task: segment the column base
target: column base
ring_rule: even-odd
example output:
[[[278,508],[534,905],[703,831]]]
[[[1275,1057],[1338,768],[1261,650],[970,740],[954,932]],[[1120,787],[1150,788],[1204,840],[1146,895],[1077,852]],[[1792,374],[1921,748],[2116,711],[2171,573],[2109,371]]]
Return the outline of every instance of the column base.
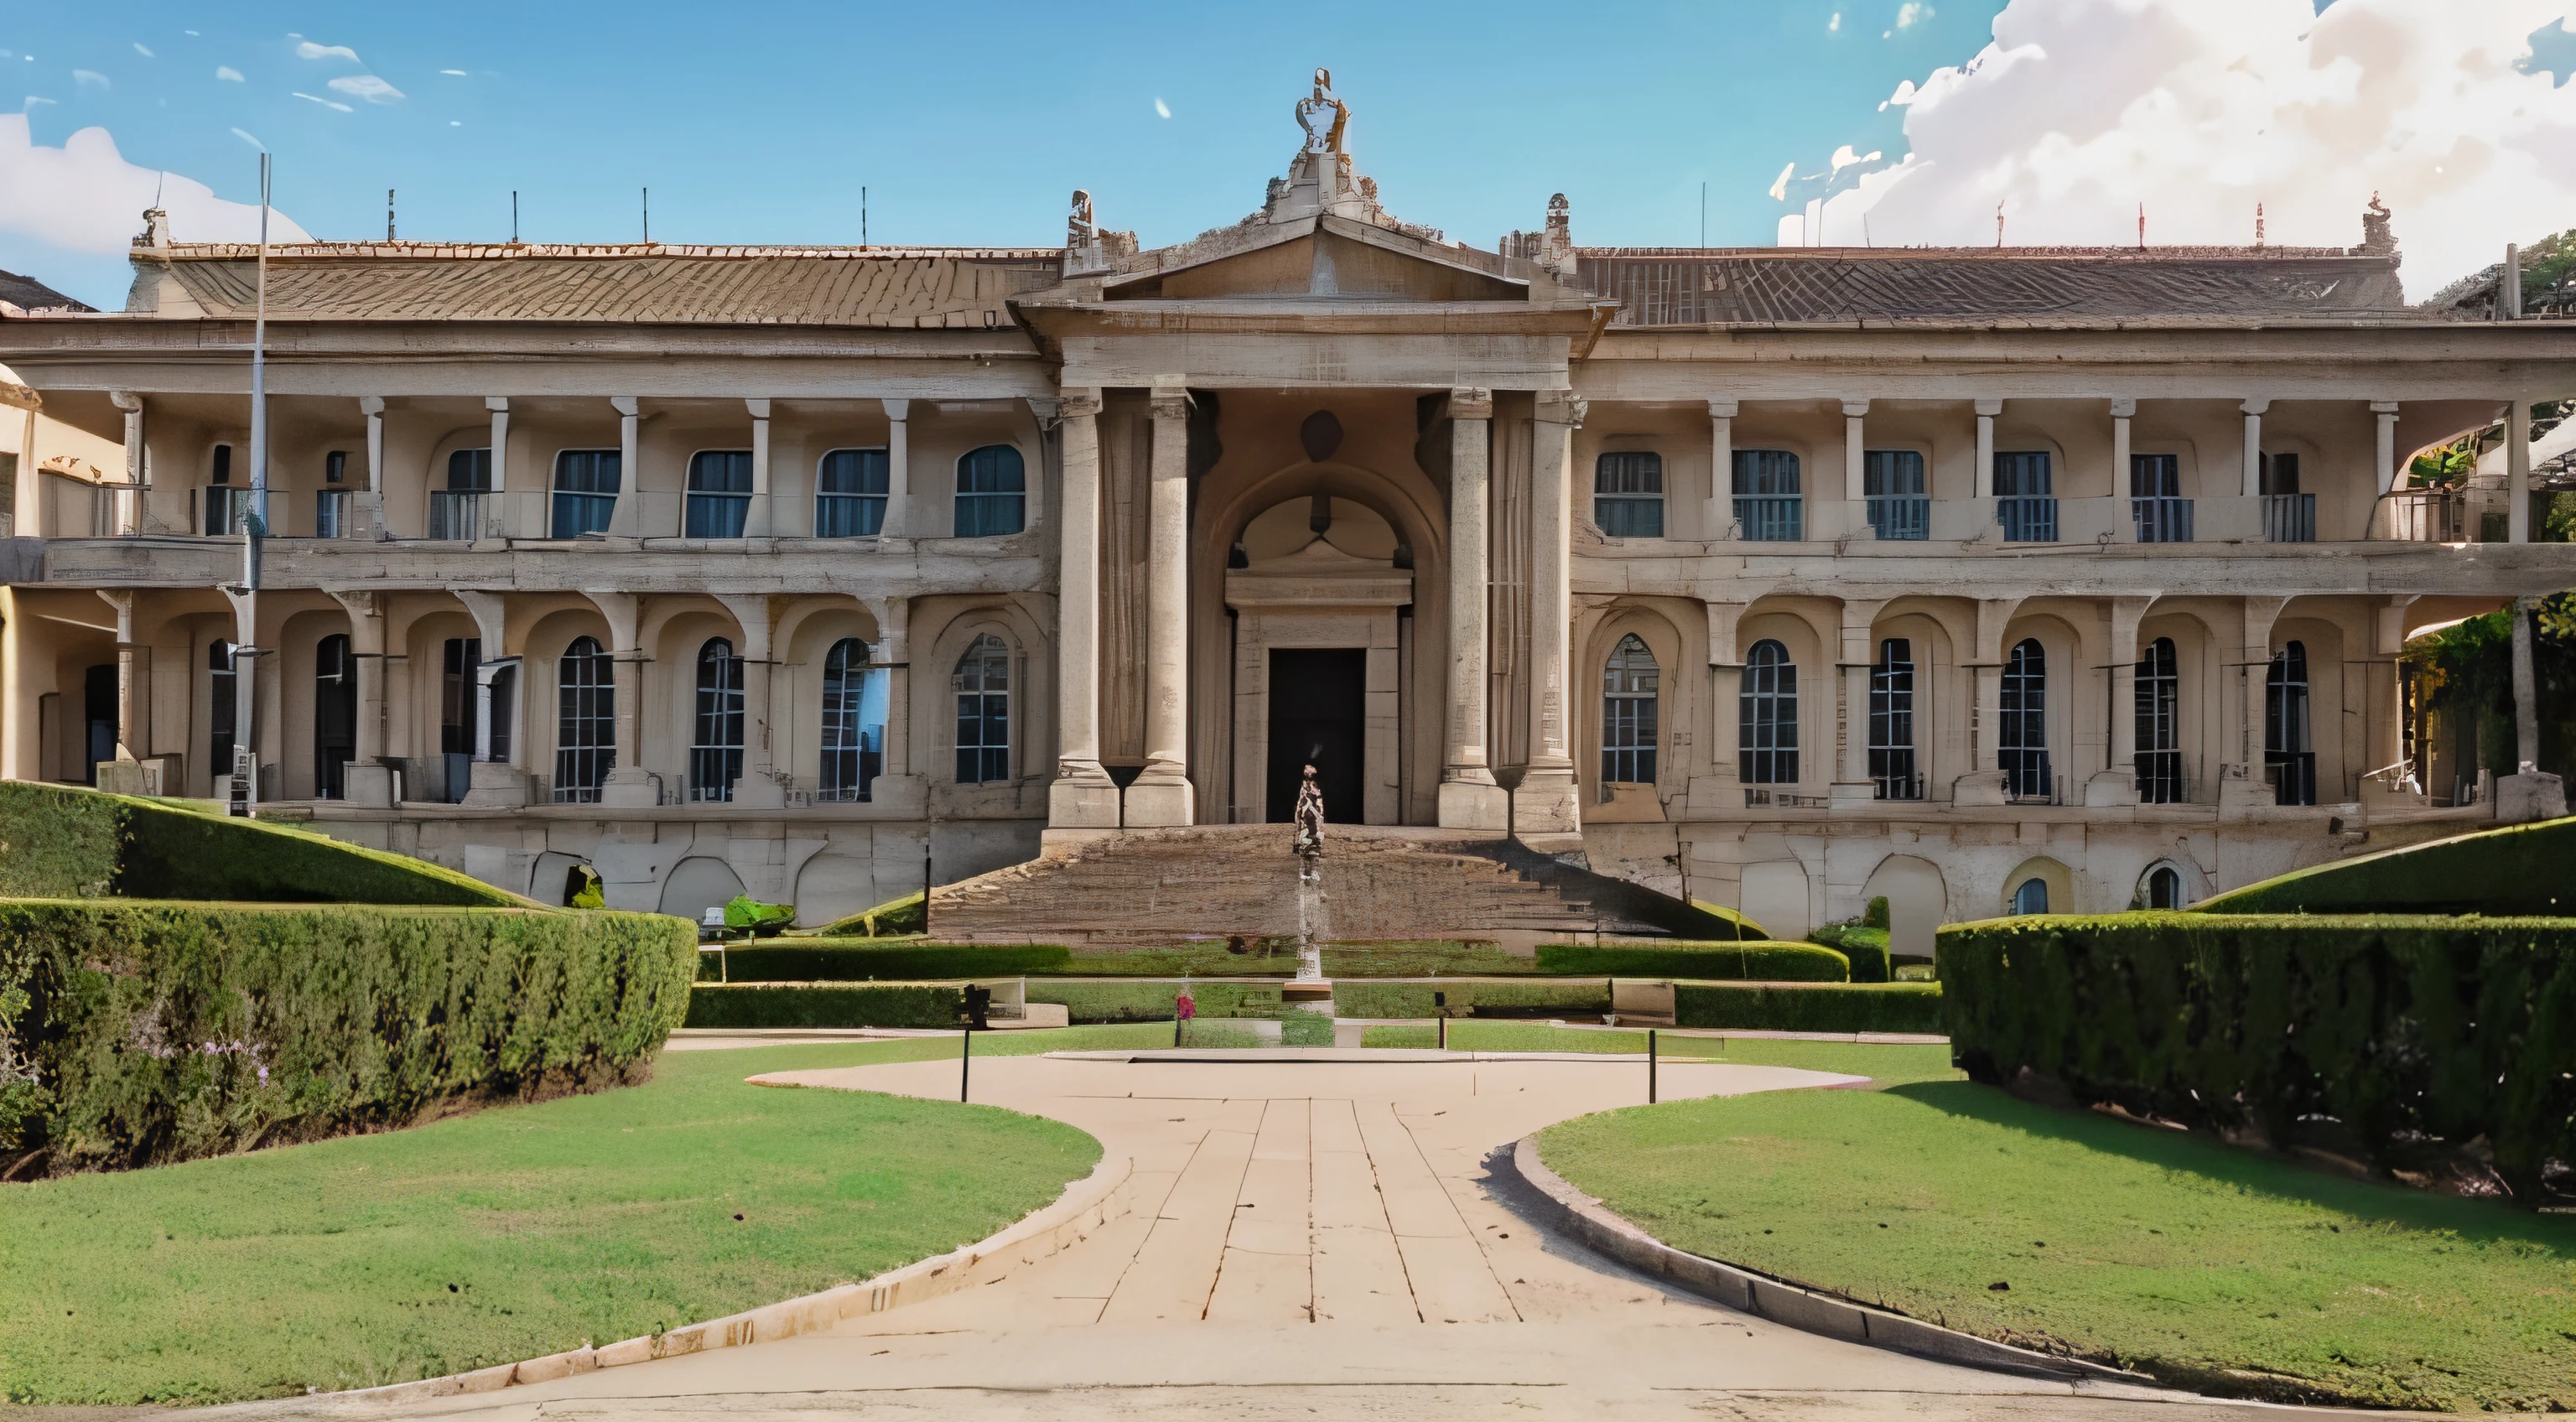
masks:
[[[390,809],[395,803],[395,772],[392,767],[380,764],[351,763],[344,768],[344,803]]]
[[[1998,769],[1972,772],[1957,779],[1953,786],[1953,805],[1958,807],[2001,806],[2009,802],[2003,770]]]
[[[1510,828],[1511,795],[1496,784],[1448,779],[1439,784],[1437,792],[1437,823],[1440,827],[1504,832]]]
[[[1115,829],[1121,824],[1121,796],[1116,786],[1104,776],[1096,780],[1073,777],[1060,778],[1050,784],[1048,827],[1052,829]]]
[[[471,765],[468,791],[462,803],[471,807],[523,807],[533,803],[533,779],[528,773],[506,763],[478,761]]]
[[[1184,778],[1140,778],[1125,791],[1123,821],[1126,828],[1180,827],[1194,824],[1194,786]]]
[[[1532,835],[1581,835],[1580,794],[1571,766],[1532,766],[1511,796],[1511,827],[1515,836],[1526,838]]]
[[[612,772],[602,785],[598,802],[603,807],[626,808],[646,808],[658,806],[661,801],[661,779],[657,774],[639,769],[622,768]]]
[[[2495,816],[2498,823],[2518,823],[2565,816],[2568,812],[2563,779],[2558,775],[2531,770],[2497,778],[2494,782],[2494,800]]]
[[[2134,770],[2110,769],[2098,773],[2087,781],[2082,792],[2081,803],[2087,808],[2130,807],[2139,804]]]

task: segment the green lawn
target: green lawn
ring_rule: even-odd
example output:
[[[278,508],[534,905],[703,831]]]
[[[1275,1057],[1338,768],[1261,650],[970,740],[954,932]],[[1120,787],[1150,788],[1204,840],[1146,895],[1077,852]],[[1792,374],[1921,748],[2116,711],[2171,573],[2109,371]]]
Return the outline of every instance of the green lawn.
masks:
[[[1965,1081],[1925,1081],[1881,1091],[1779,1093],[1623,1110],[1560,1124],[1540,1138],[1549,1166],[1667,1242],[1700,1254],[1835,1291],[1985,1336],[2119,1362],[2192,1386],[2244,1395],[2444,1409],[2554,1410],[2576,1406],[2576,1219],[2343,1179],[2200,1138],[2034,1105]]]
[[[980,1238],[1049,1201],[1097,1162],[1098,1143],[1070,1127],[993,1108],[856,1093],[767,1089],[742,1084],[755,1072],[956,1055],[956,1038],[665,1054],[646,1085],[534,1105],[491,1109],[424,1127],[150,1169],[0,1187],[0,1398],[41,1403],[214,1402],[405,1381],[627,1338],[852,1281]],[[1167,1043],[1169,1029],[1145,1025],[997,1035],[976,1041],[977,1055]]]

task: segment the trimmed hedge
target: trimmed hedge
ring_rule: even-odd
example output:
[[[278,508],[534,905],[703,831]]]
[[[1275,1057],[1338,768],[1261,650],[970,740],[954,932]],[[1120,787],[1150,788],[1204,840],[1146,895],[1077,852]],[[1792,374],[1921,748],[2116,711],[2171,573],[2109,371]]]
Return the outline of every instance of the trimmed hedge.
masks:
[[[1469,980],[1420,982],[1335,982],[1334,999],[1337,1016],[1370,1018],[1430,1018],[1440,1013],[1433,1000],[1434,993],[1446,994],[1446,1013],[1453,1018],[1529,1017],[1597,1014],[1611,1009],[1610,995],[1606,979],[1588,978],[1494,982]]]
[[[2568,817],[2442,839],[2304,869],[2223,893],[2192,906],[2192,912],[2219,914],[2340,913],[2479,914],[2493,916],[2576,916],[2576,819]]]
[[[1812,931],[1808,940],[1841,951],[1849,961],[1852,983],[1885,983],[1893,980],[1888,930],[1883,926],[1874,927],[1863,924],[1833,924]]]
[[[1734,926],[1737,931],[1736,936],[1741,941],[1771,941],[1767,930],[1737,909],[1694,898],[1688,901],[1693,908],[1721,919]]]
[[[854,1028],[858,1027],[955,1028],[963,1021],[964,995],[960,985],[916,982],[876,982],[872,983],[767,983],[697,984],[689,995],[684,1025],[691,1028]]]
[[[1536,961],[1541,972],[1569,976],[1642,977],[1800,982],[1843,982],[1851,978],[1850,963],[1843,953],[1817,944],[1776,941],[1714,942],[1673,942],[1634,944],[1559,944],[1539,946]]]
[[[863,939],[806,938],[769,940],[725,950],[721,966],[713,953],[703,954],[698,977],[710,981],[721,975],[733,983],[777,982],[914,981],[1066,972],[1073,961],[1068,949],[1056,945],[893,943]]]
[[[2078,1098],[2194,1125],[2249,1132],[2278,1145],[2328,1117],[2348,1138],[2339,1143],[2387,1169],[2439,1160],[2484,1136],[2497,1170],[2526,1206],[2537,1201],[2545,1161],[2576,1159],[2576,920],[2347,916],[2267,917],[2135,912],[2108,916],[2028,916],[1943,928],[1936,942],[1956,1061],[1979,1081],[2008,1082],[2025,1073],[2062,1084]]]
[[[1027,984],[1026,1001],[1066,1005],[1070,1025],[1173,1020],[1180,981],[1049,981],[1032,978]],[[1276,983],[1207,981],[1188,983],[1198,1016],[1212,1018],[1277,1016],[1283,1009],[1282,991]]]
[[[355,903],[468,907],[537,907],[534,901],[426,861],[334,840],[305,830],[75,787],[0,781],[0,896],[50,899],[107,897],[265,903]]]
[[[696,950],[690,925],[664,915],[422,907],[213,905],[167,901],[19,900],[0,903],[0,1078],[0,1151],[38,1153],[47,1173],[154,1164],[406,1123],[457,1097],[544,1096],[639,1079],[683,1013]]]
[[[819,932],[826,937],[890,937],[922,934],[928,930],[925,893],[916,892],[825,925]]]
[[[1942,988],[1933,983],[1804,983],[1792,985],[1679,982],[1674,983],[1676,1026],[1747,1031],[1856,1032],[1935,1034],[1942,1032]]]

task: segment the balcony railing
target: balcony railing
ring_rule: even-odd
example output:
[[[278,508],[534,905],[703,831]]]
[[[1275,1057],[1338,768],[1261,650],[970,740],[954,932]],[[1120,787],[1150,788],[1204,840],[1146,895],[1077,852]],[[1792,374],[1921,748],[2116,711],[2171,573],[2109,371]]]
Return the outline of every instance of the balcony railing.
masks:
[[[2392,540],[2450,543],[2469,542],[2468,500],[2461,491],[2452,489],[2416,489],[2393,491],[2386,499],[2389,535]]]
[[[1789,790],[1765,786],[1744,786],[1745,803],[1748,808],[1764,807],[1783,808],[1827,808],[1830,804],[1830,795],[1799,794]]]
[[[2265,541],[2285,543],[2315,542],[2315,495],[2306,493],[2261,496]]]
[[[1800,541],[1802,537],[1802,498],[1794,496],[1736,496],[1733,501],[1734,517],[1742,530],[1742,537],[1749,541]]]
[[[247,516],[253,505],[253,491],[247,488],[227,486],[208,486],[204,489],[203,506],[203,533],[208,536],[236,536],[243,532]]]
[[[1922,801],[1925,797],[1925,778],[1920,772],[1875,777],[1875,798],[1884,801]]]
[[[2058,506],[2055,496],[2005,496],[1996,500],[1998,519],[2006,542],[2053,542],[2057,540]]]
[[[2193,541],[2193,501],[2187,498],[2154,496],[2131,499],[2135,531],[2135,541],[2139,543],[2176,543]]]
[[[1865,499],[1868,522],[1880,540],[1921,540],[1929,538],[1930,500],[1924,495],[1876,495]]]
[[[2276,804],[2284,806],[2308,806],[2316,804],[2316,768],[2314,752],[2280,752],[2266,751],[2265,777],[2273,783]]]
[[[484,536],[484,494],[479,492],[435,491],[430,493],[428,537],[433,540],[450,541],[472,541]]]

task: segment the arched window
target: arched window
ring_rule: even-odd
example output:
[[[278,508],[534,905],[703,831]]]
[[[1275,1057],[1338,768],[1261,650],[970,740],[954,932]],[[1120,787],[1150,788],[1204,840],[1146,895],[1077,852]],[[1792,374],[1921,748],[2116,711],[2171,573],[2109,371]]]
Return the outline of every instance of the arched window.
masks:
[[[1868,754],[1876,798],[1884,800],[1921,800],[1922,783],[1915,764],[1915,669],[1909,638],[1882,639],[1878,660],[1871,670]]]
[[[2134,667],[2135,769],[2139,798],[2142,803],[2181,803],[2187,799],[2178,740],[2178,678],[2175,646],[2171,638],[2154,638]]]
[[[1022,455],[1015,446],[996,444],[975,449],[958,459],[953,533],[959,537],[1016,534],[1024,528],[1025,477]]]
[[[591,532],[603,532],[608,529],[622,481],[622,451],[613,449],[559,451],[555,462],[550,531],[552,539],[569,540]]]
[[[2142,887],[2142,897],[2147,908],[2161,910],[2180,909],[2183,905],[2184,895],[2182,878],[2178,870],[2170,865],[2157,865],[2148,871]]]
[[[734,538],[743,536],[753,487],[752,452],[736,451],[701,451],[692,456],[688,476],[684,536],[695,538]]]
[[[2042,878],[2033,877],[2020,884],[2013,893],[2012,910],[2014,915],[2041,914],[2049,913],[2048,890],[2046,882]]]
[[[730,802],[733,797],[733,787],[742,770],[744,740],[744,668],[727,638],[710,638],[702,647],[697,660],[694,736],[691,752],[689,800],[704,802]]]
[[[886,448],[848,448],[826,452],[818,466],[814,536],[825,538],[872,536],[881,533],[889,490],[889,454]]]
[[[858,638],[844,638],[834,643],[825,659],[823,680],[821,765],[817,798],[826,801],[864,801],[870,799],[873,780],[882,773],[889,680],[885,669],[868,667],[869,647]]]
[[[1740,694],[1739,753],[1742,781],[1748,784],[1793,784],[1799,782],[1798,741],[1797,670],[1782,642],[1767,639],[1757,642],[1748,653]]]
[[[208,714],[208,772],[211,779],[233,775],[238,707],[238,682],[235,667],[235,644],[217,638],[209,643],[207,658],[209,691]]]
[[[1661,538],[1664,534],[1664,494],[1662,461],[1658,452],[1603,452],[1596,461],[1594,523],[1606,534],[1616,537]]]
[[[357,667],[348,635],[335,634],[322,638],[316,647],[314,715],[315,797],[334,800],[345,798],[347,764],[353,759],[357,718]]]
[[[1798,541],[1802,535],[1802,511],[1799,460],[1794,451],[1749,449],[1732,451],[1733,516],[1747,541]]]
[[[1651,653],[1641,639],[1633,634],[1622,637],[1606,663],[1604,681],[1602,778],[1605,797],[1610,783],[1653,784],[1657,776],[1659,669]]]
[[[951,683],[957,704],[956,780],[964,784],[1004,781],[1010,779],[1009,656],[1007,645],[997,636],[988,632],[977,637],[958,661]]]
[[[583,635],[569,644],[558,662],[558,728],[553,798],[564,803],[596,803],[602,786],[615,767],[615,682],[613,657],[594,639]]]
[[[2054,789],[2046,731],[2046,671],[2044,650],[2038,640],[2026,637],[2011,649],[2001,679],[2001,722],[1998,739],[1998,768],[2004,772],[2006,793],[2016,800],[2049,799]]]
[[[2288,642],[2272,661],[2267,675],[2265,759],[2267,776],[2274,781],[2277,805],[2312,805],[2316,803],[2315,755],[2311,739],[2308,665],[2303,643],[2295,640]]]
[[[488,448],[453,450],[446,466],[446,489],[430,493],[429,537],[434,540],[472,540],[485,536],[485,501],[492,489],[492,451]]]

